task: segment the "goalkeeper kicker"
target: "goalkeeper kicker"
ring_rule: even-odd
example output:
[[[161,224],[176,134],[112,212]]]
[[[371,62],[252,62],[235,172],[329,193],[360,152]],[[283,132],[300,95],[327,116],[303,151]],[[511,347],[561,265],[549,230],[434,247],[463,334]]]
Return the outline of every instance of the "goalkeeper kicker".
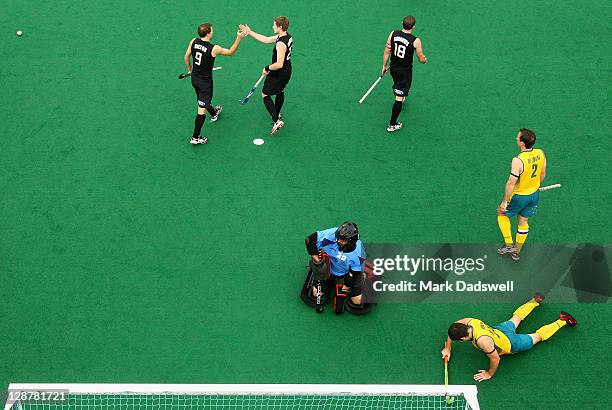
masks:
[[[365,250],[359,236],[358,226],[354,223],[346,221],[340,226],[312,233],[305,240],[307,250],[311,258],[310,265],[301,294],[302,300],[308,305],[316,308],[317,313],[321,313],[324,305],[328,299],[329,288],[334,286],[337,279],[343,283],[335,285],[334,308],[335,313],[339,314],[345,309],[353,314],[360,315],[368,313],[373,304],[365,302],[362,292],[367,279],[366,271],[366,257]]]

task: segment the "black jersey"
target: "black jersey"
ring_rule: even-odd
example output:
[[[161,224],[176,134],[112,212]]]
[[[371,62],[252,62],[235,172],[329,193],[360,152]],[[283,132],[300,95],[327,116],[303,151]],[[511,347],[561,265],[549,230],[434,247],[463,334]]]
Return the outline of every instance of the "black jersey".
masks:
[[[275,70],[271,72],[275,75],[279,75],[290,74],[291,70],[291,65],[292,43],[292,36],[288,33],[285,35],[277,38],[273,51],[272,56],[272,64],[276,63],[277,59],[277,51],[276,47],[277,43],[282,42],[287,48],[283,64],[283,68],[279,70]]]
[[[390,42],[388,46],[391,52],[391,58],[390,69],[408,69],[412,68],[414,51],[415,51],[414,42],[418,38],[409,33],[406,33],[400,30],[397,30],[392,33]]]
[[[192,63],[192,78],[203,79],[212,79],[212,71],[215,59],[212,55],[212,50],[214,45],[197,37],[193,42],[191,47]]]

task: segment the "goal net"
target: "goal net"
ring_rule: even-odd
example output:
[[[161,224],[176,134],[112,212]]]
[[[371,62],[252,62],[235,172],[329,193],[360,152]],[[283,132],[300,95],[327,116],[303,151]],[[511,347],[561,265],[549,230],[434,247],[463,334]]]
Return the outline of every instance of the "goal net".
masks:
[[[330,385],[294,384],[228,384],[224,385],[206,384],[11,384],[5,410],[106,409],[250,409],[354,410],[378,409],[479,409],[476,385]]]

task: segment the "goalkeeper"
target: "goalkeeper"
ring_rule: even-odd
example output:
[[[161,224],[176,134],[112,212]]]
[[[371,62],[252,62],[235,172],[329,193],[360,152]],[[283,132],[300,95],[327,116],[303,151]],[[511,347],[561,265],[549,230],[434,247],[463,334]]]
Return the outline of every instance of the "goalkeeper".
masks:
[[[489,380],[495,373],[498,367],[501,355],[517,353],[531,349],[534,345],[551,337],[561,328],[567,325],[575,328],[577,321],[568,313],[562,311],[558,320],[537,329],[535,333],[527,334],[517,334],[516,330],[519,325],[545,298],[542,294],[536,293],[533,298],[515,310],[511,318],[507,321],[492,327],[488,326],[479,319],[465,318],[454,323],[449,327],[447,340],[441,353],[443,359],[448,358],[450,361],[452,341],[470,341],[478,349],[482,351],[488,356],[490,362],[489,371],[481,370],[473,376],[475,381]]]
[[[341,226],[315,232],[308,236],[305,241],[307,250],[312,260],[312,270],[319,271],[324,264],[322,256],[323,251],[329,258],[329,271],[327,275],[328,279],[342,278],[343,282],[342,292],[349,296],[346,306],[350,313],[357,313],[361,310],[366,309],[368,304],[362,302],[362,291],[365,279],[364,271],[366,254],[362,243],[359,237],[358,227],[355,223],[346,221]],[[311,290],[312,299],[317,299],[317,288],[313,286]]]

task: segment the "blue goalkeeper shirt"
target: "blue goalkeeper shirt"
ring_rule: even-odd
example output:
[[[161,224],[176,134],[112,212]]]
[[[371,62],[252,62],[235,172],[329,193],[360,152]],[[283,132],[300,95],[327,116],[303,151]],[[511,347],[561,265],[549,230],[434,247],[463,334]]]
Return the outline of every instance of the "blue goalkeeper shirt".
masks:
[[[321,231],[317,231],[317,249],[325,251],[330,256],[331,273],[336,276],[343,276],[349,273],[349,270],[356,272],[362,272],[363,270],[366,257],[365,249],[361,240],[357,240],[356,245],[354,250],[350,252],[345,252],[340,250],[336,241],[335,234],[338,228],[335,227]]]

